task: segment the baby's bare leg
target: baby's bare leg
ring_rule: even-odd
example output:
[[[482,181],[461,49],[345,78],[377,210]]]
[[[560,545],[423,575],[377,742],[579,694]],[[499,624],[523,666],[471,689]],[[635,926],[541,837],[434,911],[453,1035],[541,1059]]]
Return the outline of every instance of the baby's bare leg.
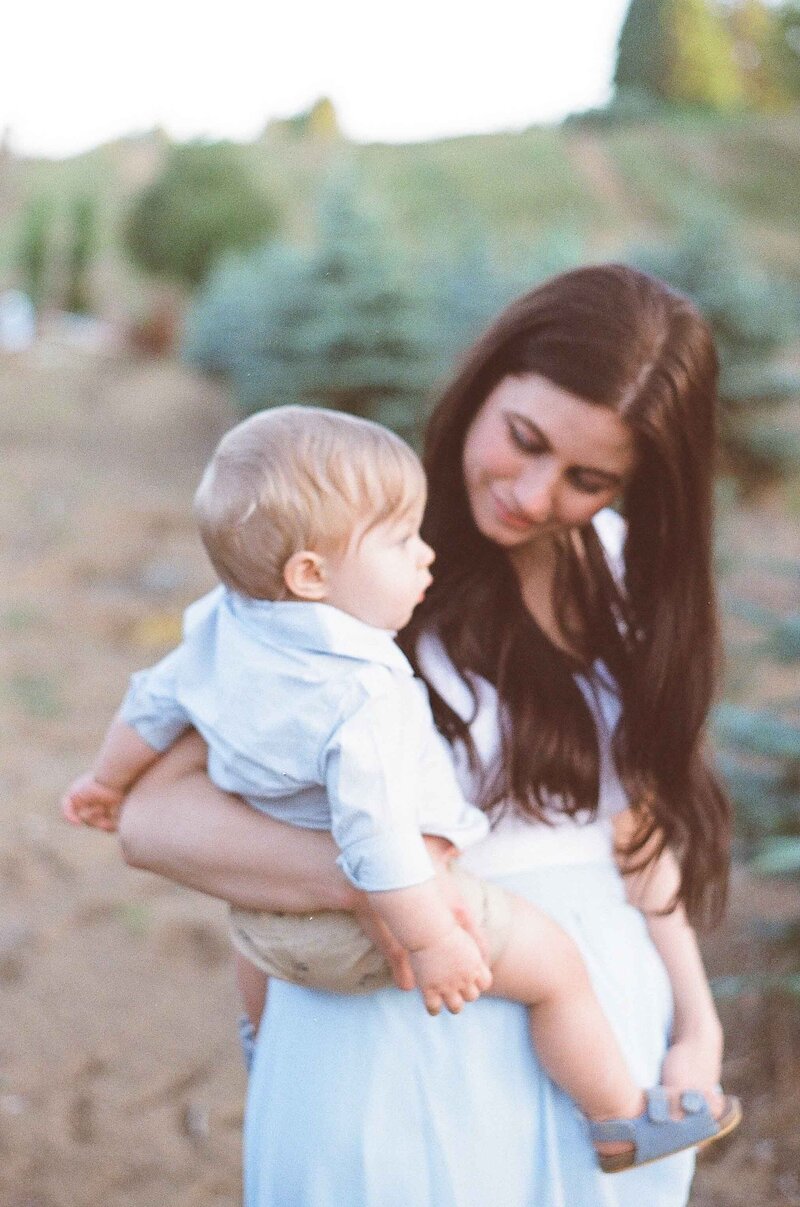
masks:
[[[618,1043],[593,991],[584,962],[574,941],[549,917],[519,897],[512,897],[512,922],[507,945],[492,967],[493,978],[492,994],[529,1004],[532,1038],[540,1060],[552,1079],[571,1096],[586,1116],[594,1120],[636,1116],[644,1109],[644,1094],[630,1075]]]

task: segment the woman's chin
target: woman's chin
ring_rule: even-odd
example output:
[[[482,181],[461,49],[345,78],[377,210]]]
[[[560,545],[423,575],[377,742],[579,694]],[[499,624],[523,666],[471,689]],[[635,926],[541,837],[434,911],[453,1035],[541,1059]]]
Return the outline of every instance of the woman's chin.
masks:
[[[488,522],[479,526],[482,535],[496,545],[509,550],[525,547],[556,531],[559,526],[553,523],[533,524],[521,529],[507,525],[496,519],[494,522]]]

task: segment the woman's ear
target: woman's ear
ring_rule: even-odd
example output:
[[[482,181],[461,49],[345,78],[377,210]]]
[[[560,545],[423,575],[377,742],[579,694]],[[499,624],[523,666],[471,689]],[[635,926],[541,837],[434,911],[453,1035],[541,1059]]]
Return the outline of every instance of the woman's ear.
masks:
[[[323,602],[327,596],[329,587],[324,556],[309,550],[300,550],[291,555],[283,568],[283,579],[292,596],[312,602]]]

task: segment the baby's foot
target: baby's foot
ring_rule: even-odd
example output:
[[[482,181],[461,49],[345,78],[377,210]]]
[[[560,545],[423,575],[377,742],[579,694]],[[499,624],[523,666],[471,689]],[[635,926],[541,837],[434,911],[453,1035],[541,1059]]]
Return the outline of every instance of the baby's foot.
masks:
[[[642,1095],[639,1114],[610,1120],[590,1122],[590,1130],[601,1168],[606,1172],[616,1172],[662,1158],[691,1147],[701,1147],[725,1136],[737,1126],[741,1118],[741,1108],[738,1100],[715,1091],[711,1092],[669,1090],[659,1086]]]

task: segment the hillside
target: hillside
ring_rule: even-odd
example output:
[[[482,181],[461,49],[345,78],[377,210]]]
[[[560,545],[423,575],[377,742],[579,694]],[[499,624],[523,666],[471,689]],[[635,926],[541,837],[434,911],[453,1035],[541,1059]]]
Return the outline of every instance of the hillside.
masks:
[[[622,254],[628,245],[661,239],[684,227],[698,224],[726,226],[747,258],[800,280],[800,114],[777,117],[678,117],[618,126],[572,125],[401,146],[294,138],[276,133],[241,148],[242,155],[282,210],[284,235],[298,241],[308,237],[314,201],[322,181],[333,168],[346,166],[357,171],[367,198],[388,229],[409,246],[432,257],[439,251],[468,248],[482,239],[491,256],[503,263],[522,267],[535,254],[538,261],[608,257]],[[100,213],[101,252],[95,272],[102,308],[114,307],[138,283],[118,250],[119,223],[129,198],[154,174],[168,144],[161,133],[118,140],[66,161],[0,158],[0,282],[10,282],[23,213],[31,200],[46,196],[62,222],[73,197],[84,191],[96,198]]]

